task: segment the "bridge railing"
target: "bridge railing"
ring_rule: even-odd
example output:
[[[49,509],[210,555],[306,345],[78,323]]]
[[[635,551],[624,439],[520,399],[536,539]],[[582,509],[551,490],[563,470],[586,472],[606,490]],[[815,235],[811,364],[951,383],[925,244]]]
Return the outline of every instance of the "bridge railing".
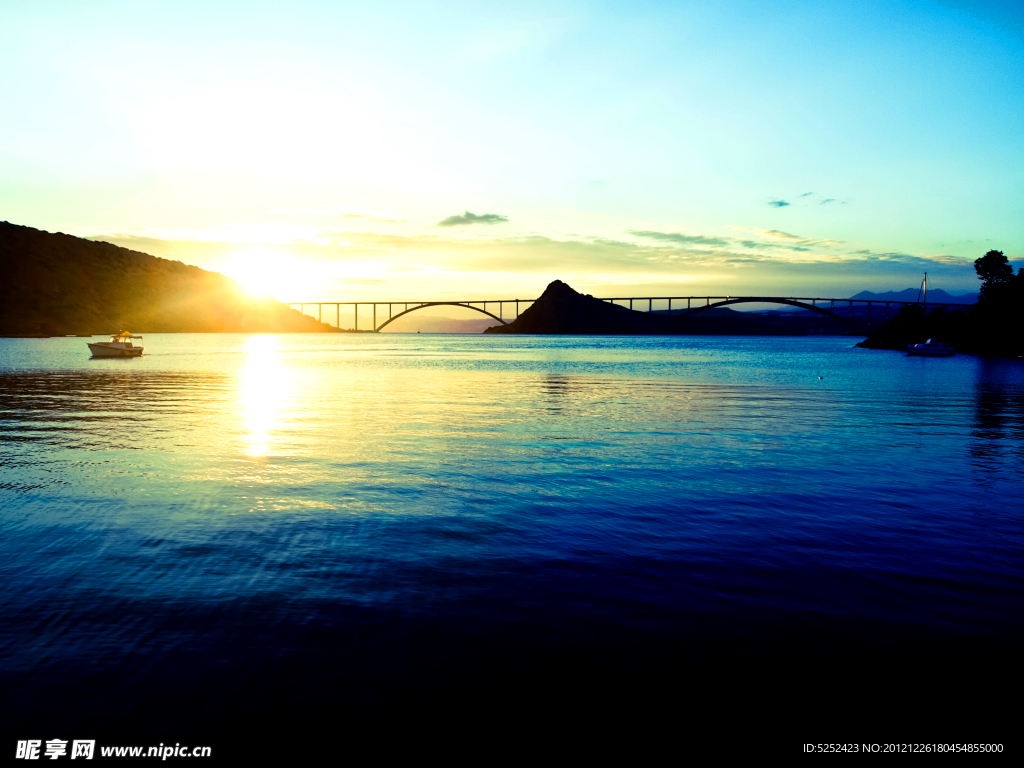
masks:
[[[307,306],[317,306],[317,319],[323,323],[323,306],[334,306],[336,310],[335,327],[340,328],[341,314],[341,307],[353,307],[354,330],[359,331],[359,307],[369,308],[371,329],[375,331],[402,315],[415,310],[435,306],[460,306],[480,311],[497,319],[502,323],[506,323],[505,305],[513,306],[515,314],[509,322],[514,321],[528,305],[536,303],[540,299],[507,299],[501,300],[458,301],[384,301],[340,302],[282,302],[291,308],[298,307],[303,315]],[[387,316],[382,323],[378,324],[378,307],[381,308],[380,318],[384,318],[383,308],[387,306]],[[495,304],[498,308],[497,316],[489,311]]]
[[[626,307],[635,311],[653,312],[684,315],[688,312],[741,303],[782,304],[815,311],[829,310],[826,314],[840,314],[844,304],[851,317],[855,305],[864,306],[868,309],[867,318],[872,318],[872,305],[885,305],[884,319],[890,318],[892,306],[922,305],[927,313],[929,305],[917,301],[807,297],[705,295],[694,296],[595,297],[600,300]],[[369,315],[370,327],[362,329],[367,332],[377,331],[402,315],[423,308],[437,306],[459,306],[479,311],[504,323],[514,321],[528,307],[546,299],[526,299],[425,301],[391,301],[319,302],[309,301],[284,303],[306,314],[306,307],[317,306],[317,319],[323,323],[323,306],[335,307],[335,327],[340,328],[342,307],[352,307],[354,325],[353,330],[359,331],[360,306]],[[972,305],[963,303],[935,302],[929,306],[962,310]],[[665,302],[665,308],[655,308],[655,302]],[[506,315],[506,305],[514,314],[510,319]],[[497,306],[497,315],[490,311]],[[388,316],[384,319],[384,307]]]

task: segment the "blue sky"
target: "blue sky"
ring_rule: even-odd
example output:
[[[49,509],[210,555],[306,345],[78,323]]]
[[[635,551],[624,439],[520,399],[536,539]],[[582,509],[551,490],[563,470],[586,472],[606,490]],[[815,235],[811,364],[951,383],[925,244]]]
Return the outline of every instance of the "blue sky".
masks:
[[[0,46],[5,97],[0,108],[0,220],[103,239],[235,275],[285,300],[533,296],[556,276],[593,294],[773,293],[835,295],[915,286],[926,269],[932,284],[957,293],[975,286],[971,261],[993,247],[1021,260],[1024,195],[1024,11],[1019,4],[989,2],[723,3],[522,3],[500,10],[467,3],[46,2],[5,7]]]

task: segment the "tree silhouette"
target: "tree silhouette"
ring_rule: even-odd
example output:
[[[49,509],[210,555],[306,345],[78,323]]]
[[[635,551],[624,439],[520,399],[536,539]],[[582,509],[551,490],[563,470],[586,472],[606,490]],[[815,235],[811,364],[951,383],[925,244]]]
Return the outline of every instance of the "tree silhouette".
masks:
[[[934,312],[925,315],[920,305],[907,305],[884,327],[857,346],[899,350],[930,337],[952,344],[958,352],[976,353],[1024,358],[1024,266],[1016,274],[1003,252],[992,250],[974,262],[977,274],[982,283],[980,301],[966,310],[946,313]]]
[[[979,278],[983,283],[981,289],[981,298],[992,297],[1001,291],[995,287],[1013,282],[1014,278],[1013,269],[1002,251],[991,250],[973,263]]]

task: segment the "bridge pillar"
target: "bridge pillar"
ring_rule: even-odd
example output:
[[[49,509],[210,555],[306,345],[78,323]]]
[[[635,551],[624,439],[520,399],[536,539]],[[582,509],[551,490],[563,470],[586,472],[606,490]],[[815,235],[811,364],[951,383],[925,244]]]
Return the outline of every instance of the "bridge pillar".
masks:
[[[354,330],[358,331],[358,303],[354,303],[354,310],[355,326]]]

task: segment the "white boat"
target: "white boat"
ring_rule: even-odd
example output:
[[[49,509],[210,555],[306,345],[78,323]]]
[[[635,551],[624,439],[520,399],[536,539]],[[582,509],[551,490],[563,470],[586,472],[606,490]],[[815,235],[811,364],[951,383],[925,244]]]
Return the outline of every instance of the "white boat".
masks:
[[[955,355],[955,350],[953,347],[941,342],[934,341],[933,339],[929,339],[923,344],[907,345],[907,356],[948,357]]]
[[[93,357],[137,357],[142,355],[144,348],[133,344],[132,339],[142,340],[142,336],[134,336],[124,330],[111,336],[109,342],[88,343],[89,347]]]

